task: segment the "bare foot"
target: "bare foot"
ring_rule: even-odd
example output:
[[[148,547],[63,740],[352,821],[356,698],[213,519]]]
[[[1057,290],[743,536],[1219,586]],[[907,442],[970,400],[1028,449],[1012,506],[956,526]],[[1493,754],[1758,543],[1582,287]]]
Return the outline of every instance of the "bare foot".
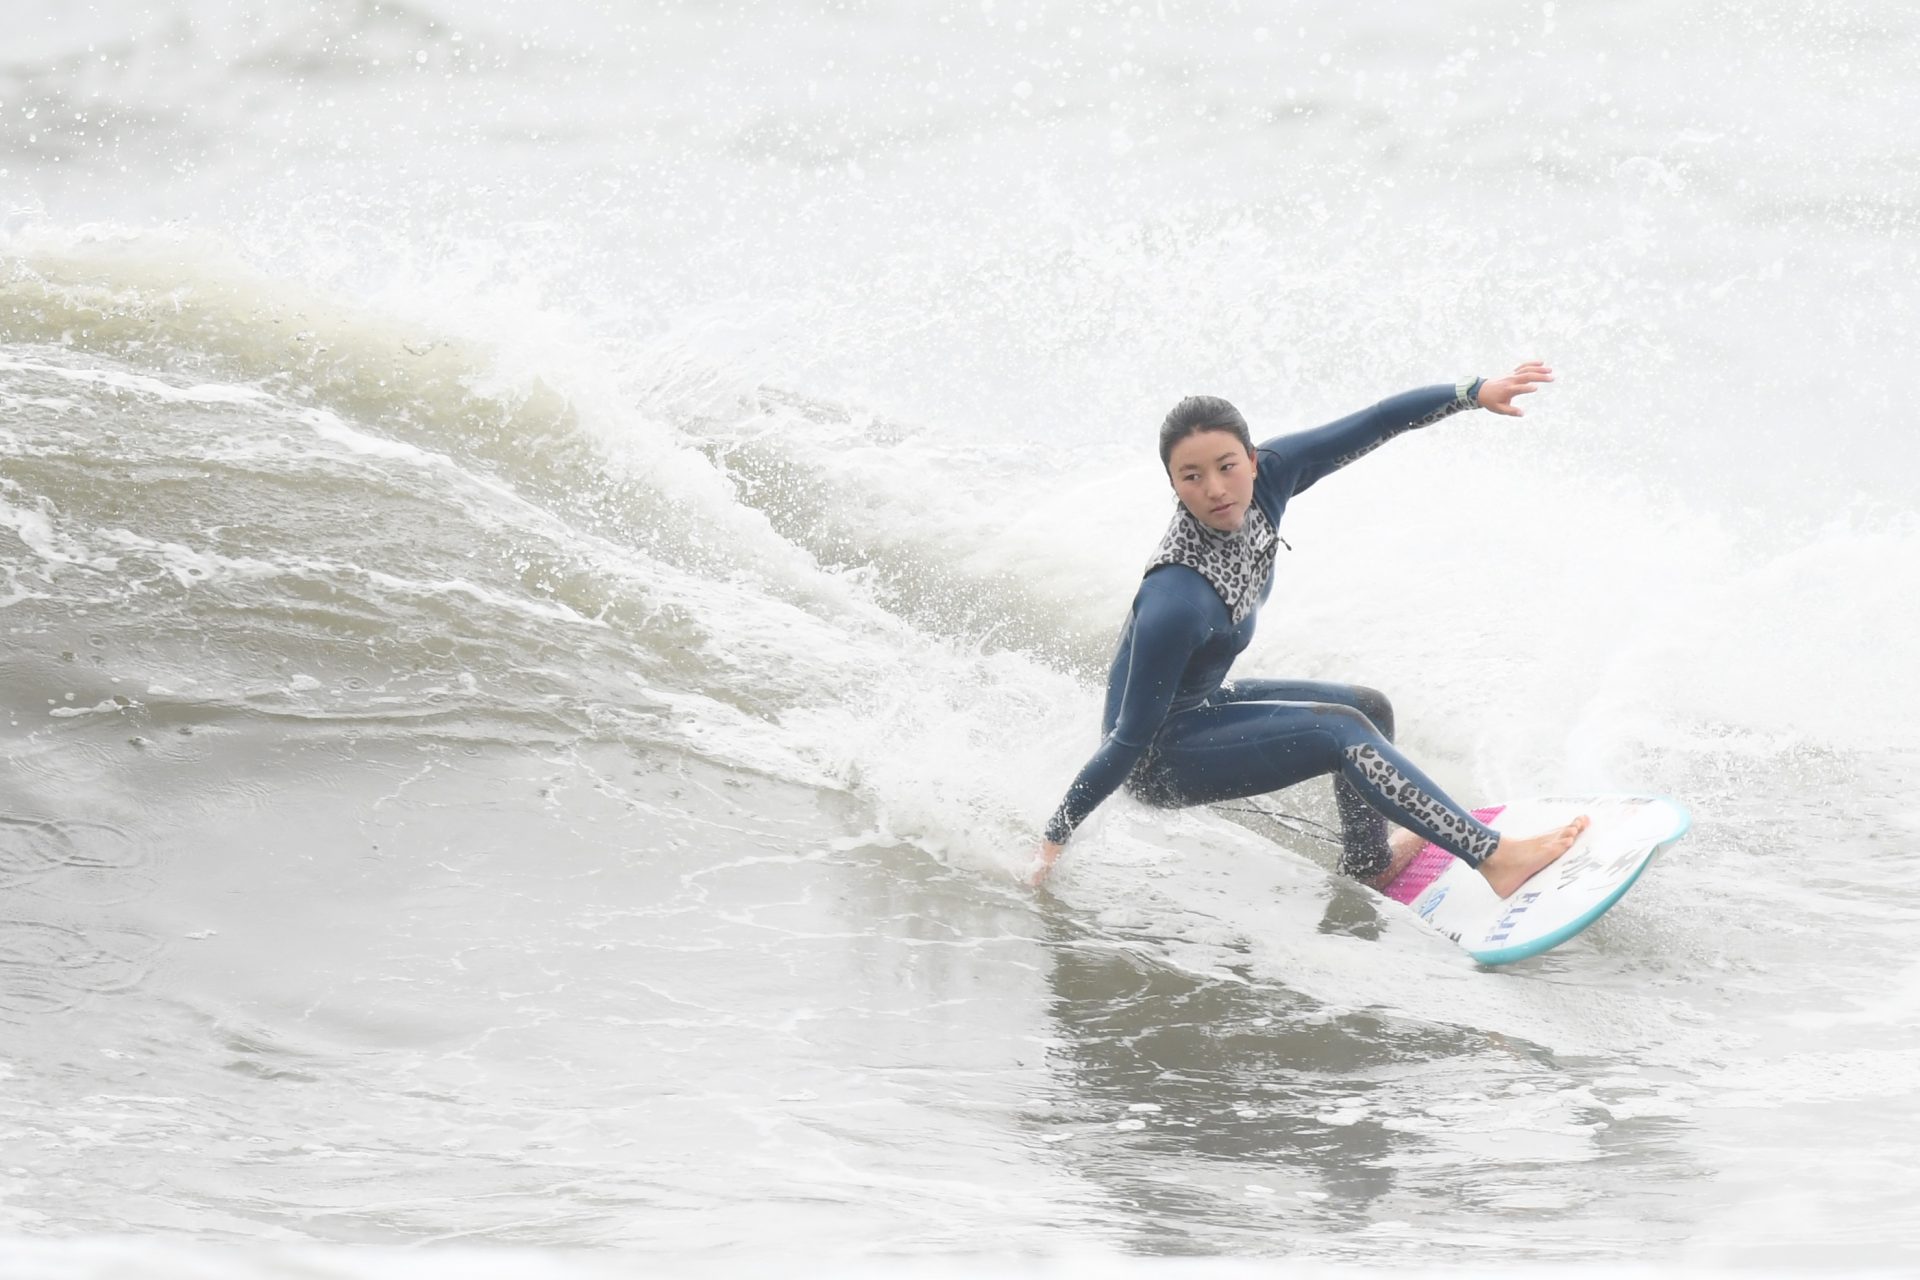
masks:
[[[1425,846],[1426,840],[1415,833],[1395,826],[1388,839],[1390,859],[1386,869],[1370,879],[1366,883],[1378,890],[1384,891],[1407,867]]]
[[[1494,852],[1477,868],[1501,898],[1507,898],[1529,879],[1568,851],[1590,824],[1590,819],[1583,814],[1563,826],[1542,834],[1526,838],[1503,836]]]

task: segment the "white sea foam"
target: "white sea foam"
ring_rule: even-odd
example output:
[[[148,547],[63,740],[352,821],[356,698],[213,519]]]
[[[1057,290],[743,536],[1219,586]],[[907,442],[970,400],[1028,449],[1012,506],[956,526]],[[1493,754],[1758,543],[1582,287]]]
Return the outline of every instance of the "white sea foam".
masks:
[[[1799,1229],[1865,1263],[1910,1255],[1912,1183],[1890,1137],[1913,1066],[1910,918],[1896,887],[1914,835],[1915,453],[1897,375],[1912,351],[1911,11],[1885,2],[1658,27],[1603,7],[1513,15],[1046,8],[1005,0],[936,22],[901,5],[646,14],[563,0],[512,23],[431,3],[303,12],[258,0],[192,0],[161,15],[119,1],[19,26],[0,83],[0,550],[6,692],[30,714],[11,722],[0,870],[17,907],[0,994],[17,1063],[7,1155],[6,1222],[20,1230],[619,1246],[691,1266],[866,1253],[910,1274],[984,1236],[1028,1254],[1089,1247],[1098,1274],[1175,1270],[1106,1251],[1273,1252],[1391,1267],[1611,1259],[1781,1261]],[[1275,597],[1243,670],[1375,683],[1395,697],[1402,743],[1463,798],[1592,787],[1679,792],[1696,830],[1596,929],[1544,961],[1492,974],[1291,848],[1216,815],[1109,803],[1078,836],[1047,897],[1015,889],[1039,826],[1098,739],[1099,680],[1141,563],[1171,505],[1150,439],[1167,404],[1193,390],[1234,398],[1264,435],[1320,423],[1398,389],[1539,354],[1561,371],[1522,421],[1468,414],[1386,447],[1293,504]],[[119,823],[161,852],[141,875],[106,875],[68,811]],[[0,1244],[47,1269],[119,1266],[116,1240]],[[382,1268],[387,1258],[159,1256],[145,1266]],[[141,931],[196,940],[146,971]],[[414,1253],[409,1267],[486,1268],[486,1259]],[[1329,819],[1323,786],[1275,802]],[[516,1268],[596,1265],[532,1251]]]

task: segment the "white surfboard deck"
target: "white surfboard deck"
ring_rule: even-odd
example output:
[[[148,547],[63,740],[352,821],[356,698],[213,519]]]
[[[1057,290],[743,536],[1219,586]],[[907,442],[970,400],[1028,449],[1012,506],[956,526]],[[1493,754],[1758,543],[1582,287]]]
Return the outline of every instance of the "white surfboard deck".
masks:
[[[1657,796],[1566,796],[1523,800],[1475,811],[1477,818],[1504,833],[1527,835],[1546,831],[1585,813],[1593,822],[1571,849],[1503,900],[1477,871],[1433,844],[1427,844],[1383,892],[1458,944],[1483,965],[1500,965],[1540,954],[1579,934],[1619,901],[1654,858],[1688,831],[1691,817],[1681,805]]]

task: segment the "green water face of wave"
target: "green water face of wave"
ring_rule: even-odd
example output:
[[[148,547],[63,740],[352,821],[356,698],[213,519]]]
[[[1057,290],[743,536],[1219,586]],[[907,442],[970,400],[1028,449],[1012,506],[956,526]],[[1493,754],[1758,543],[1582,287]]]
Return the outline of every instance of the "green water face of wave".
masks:
[[[349,718],[366,725],[519,735],[648,741],[808,783],[861,777],[924,811],[930,782],[966,830],[983,808],[1001,811],[987,844],[998,850],[1046,804],[993,726],[1072,717],[1073,684],[1001,644],[978,645],[1026,595],[1016,582],[978,599],[969,583],[997,575],[944,563],[952,548],[914,545],[809,516],[827,509],[809,468],[735,435],[650,448],[645,413],[567,399],[540,384],[502,390],[489,353],[323,304],[236,268],[215,269],[134,239],[7,262],[4,391],[16,405],[19,445],[5,475],[11,624],[34,659],[11,674],[21,698],[120,716],[123,696],[148,716]],[[1020,750],[1052,754],[1039,737]]]

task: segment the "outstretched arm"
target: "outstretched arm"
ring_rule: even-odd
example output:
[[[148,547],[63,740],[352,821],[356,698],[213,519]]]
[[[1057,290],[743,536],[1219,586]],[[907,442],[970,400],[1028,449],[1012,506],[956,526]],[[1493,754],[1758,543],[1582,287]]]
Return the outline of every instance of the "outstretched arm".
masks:
[[[1534,391],[1538,384],[1553,380],[1550,368],[1538,362],[1526,362],[1512,374],[1492,380],[1473,378],[1455,384],[1427,387],[1390,397],[1371,407],[1318,428],[1274,438],[1260,445],[1262,450],[1277,455],[1296,476],[1291,491],[1296,493],[1407,431],[1430,425],[1461,411],[1481,406],[1508,416],[1523,416],[1523,411],[1513,405],[1514,397]]]
[[[1077,776],[1047,826],[1027,882],[1037,885],[1046,875],[1075,828],[1123,782],[1142,757],[1162,723],[1191,655],[1208,636],[1208,625],[1190,604],[1172,593],[1153,589],[1151,578],[1136,599],[1128,667],[1124,679],[1121,705],[1113,728]]]

